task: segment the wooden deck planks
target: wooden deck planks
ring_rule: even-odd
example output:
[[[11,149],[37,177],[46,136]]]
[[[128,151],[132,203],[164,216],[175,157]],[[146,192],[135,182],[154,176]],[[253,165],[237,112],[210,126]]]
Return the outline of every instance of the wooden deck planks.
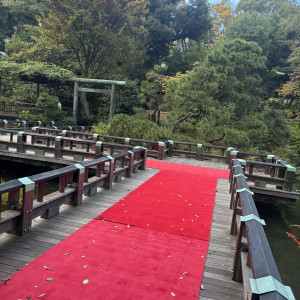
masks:
[[[158,170],[148,168],[147,170],[140,172],[129,179],[125,179],[113,186],[112,190],[99,189],[101,192],[94,196],[84,199],[82,205],[78,207],[71,207],[64,204],[60,210],[60,214],[49,220],[38,218],[34,220],[31,234],[21,237],[4,233],[0,237],[0,281],[4,280],[17,270],[33,260],[71,234],[122,198],[158,172]],[[229,208],[229,185],[227,180],[219,179],[218,181],[212,227],[209,247],[204,272],[202,283],[202,288],[200,292],[199,299],[203,300],[242,299],[242,284],[235,282],[231,280],[231,273],[235,243],[235,238],[229,235],[232,212]],[[220,163],[173,157],[165,159],[166,161],[175,163],[220,169],[228,169],[227,165]]]

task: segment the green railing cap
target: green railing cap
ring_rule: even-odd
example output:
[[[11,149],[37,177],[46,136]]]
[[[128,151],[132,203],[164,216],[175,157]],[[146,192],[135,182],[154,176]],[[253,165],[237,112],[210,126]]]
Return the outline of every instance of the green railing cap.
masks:
[[[158,145],[161,146],[165,146],[165,143],[163,142],[158,142]]]
[[[250,190],[246,188],[241,188],[243,189],[238,189],[237,192],[240,193],[245,191],[252,195],[254,195],[254,193],[250,191]]]
[[[203,145],[201,144],[197,144],[197,148],[202,148]]]
[[[130,138],[125,138],[125,142],[129,142],[130,140]]]
[[[35,182],[31,180],[31,179],[27,177],[25,177],[17,179],[24,185],[25,185],[25,192],[26,192],[34,190],[35,186]]]
[[[62,136],[56,136],[55,141],[61,141],[62,140]]]
[[[3,120],[4,124],[6,124],[7,126],[8,122],[7,120]]]
[[[101,146],[103,142],[101,141],[97,141],[96,144],[97,147]]]
[[[17,132],[19,133],[16,135],[21,136],[25,133],[23,131],[19,131],[21,132]]]
[[[66,134],[67,132],[67,130],[63,130],[62,133],[62,134]]]
[[[295,300],[295,298],[291,289],[289,286],[285,286],[280,282],[271,276],[261,277],[263,278],[254,279],[250,278],[250,284],[252,293],[259,295],[260,295],[275,291],[282,295],[284,297],[289,300]]]
[[[237,155],[238,153],[238,151],[234,150],[229,153],[232,155]]]
[[[287,171],[292,172],[296,173],[294,172],[296,172],[296,168],[291,165],[286,165],[287,169]]]
[[[241,221],[243,222],[252,221],[250,220],[255,220],[261,224],[263,225],[267,225],[266,224],[264,220],[259,218],[255,215],[254,214],[250,214],[245,216],[240,216]]]
[[[267,154],[267,159],[273,159],[271,158],[275,157],[275,155],[269,154],[268,156]]]
[[[147,150],[147,148],[140,146],[136,146],[132,149],[142,149]]]
[[[107,156],[108,159],[113,160],[115,159],[111,156]]]
[[[79,170],[79,174],[83,174],[85,171],[85,167],[78,163],[73,165]]]
[[[245,166],[246,165],[246,161],[242,159],[237,159],[240,163],[241,165]]]
[[[227,151],[231,151],[235,149],[236,148],[231,147],[229,147],[228,146]]]
[[[173,145],[174,143],[174,141],[170,140],[168,140],[169,143]]]
[[[97,138],[98,136],[98,134],[93,134],[93,138]]]

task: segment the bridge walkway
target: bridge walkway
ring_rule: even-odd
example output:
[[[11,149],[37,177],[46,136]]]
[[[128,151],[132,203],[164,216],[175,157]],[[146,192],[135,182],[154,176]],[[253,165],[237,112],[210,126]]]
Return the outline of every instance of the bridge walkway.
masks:
[[[97,195],[84,199],[82,205],[78,207],[71,207],[67,205],[63,205],[60,209],[60,214],[48,220],[37,218],[33,221],[32,232],[24,236],[17,236],[6,233],[0,236],[0,281],[7,279],[8,277],[67,237],[97,216],[160,171],[156,169],[147,168],[130,178],[124,179],[109,190],[103,189]],[[235,242],[235,238],[229,234],[232,212],[229,208],[229,204],[230,198],[228,181],[224,179],[219,179],[218,183],[208,252],[204,270],[199,299],[207,300],[216,299],[242,299],[243,284],[232,281],[231,279]],[[217,162],[199,161],[193,159],[177,158],[167,158],[166,161],[182,164],[226,170],[229,166]]]

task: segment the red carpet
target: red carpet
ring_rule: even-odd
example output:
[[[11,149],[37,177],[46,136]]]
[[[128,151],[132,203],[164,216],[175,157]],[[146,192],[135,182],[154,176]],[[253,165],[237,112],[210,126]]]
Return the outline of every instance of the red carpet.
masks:
[[[33,299],[61,299],[65,300],[90,299],[126,299],[130,300],[141,299],[198,299],[207,250],[217,182],[217,177],[228,178],[229,172],[225,171],[153,161],[147,161],[148,167],[157,168],[162,170],[97,218],[83,227],[12,276],[6,285],[3,281],[0,285],[0,299],[25,299],[29,296]]]
[[[158,168],[162,170],[109,209],[99,216],[100,219],[126,224],[132,225],[143,228],[175,234],[208,241],[209,239],[214,203],[215,194],[218,177],[228,178],[229,172],[225,171],[191,166],[184,166],[176,164],[148,160],[148,166]]]
[[[199,292],[208,243],[206,242],[144,229],[96,220],[93,220],[85,226],[12,276],[5,286],[3,281],[0,287],[0,298],[7,300],[25,299],[31,296],[33,300],[45,293],[42,299],[126,299],[184,299],[198,299]],[[88,284],[83,284],[83,280],[88,280]],[[53,269],[47,271],[43,266]],[[53,277],[52,281],[46,280]]]

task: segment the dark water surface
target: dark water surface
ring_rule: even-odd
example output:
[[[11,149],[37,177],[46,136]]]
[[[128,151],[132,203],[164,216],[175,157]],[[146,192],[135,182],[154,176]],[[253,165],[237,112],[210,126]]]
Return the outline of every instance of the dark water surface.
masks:
[[[297,205],[293,206],[278,204],[255,202],[260,215],[260,217],[266,221],[265,231],[274,257],[284,285],[287,285],[291,287],[296,299],[300,299],[300,249],[294,240],[287,236],[286,232],[290,232],[296,236],[300,237],[300,228],[290,227],[290,225],[296,224],[300,225],[300,201],[297,201]]]
[[[37,167],[30,165],[24,165],[26,164],[8,162],[0,160],[0,178],[4,180],[5,182],[16,179],[33,175],[49,171],[51,171],[51,170],[47,168]],[[51,193],[57,190],[58,188],[58,179],[56,179],[45,182],[44,191],[44,195]],[[2,207],[2,211],[6,210],[6,206]],[[35,194],[37,191],[37,189],[35,189]]]

